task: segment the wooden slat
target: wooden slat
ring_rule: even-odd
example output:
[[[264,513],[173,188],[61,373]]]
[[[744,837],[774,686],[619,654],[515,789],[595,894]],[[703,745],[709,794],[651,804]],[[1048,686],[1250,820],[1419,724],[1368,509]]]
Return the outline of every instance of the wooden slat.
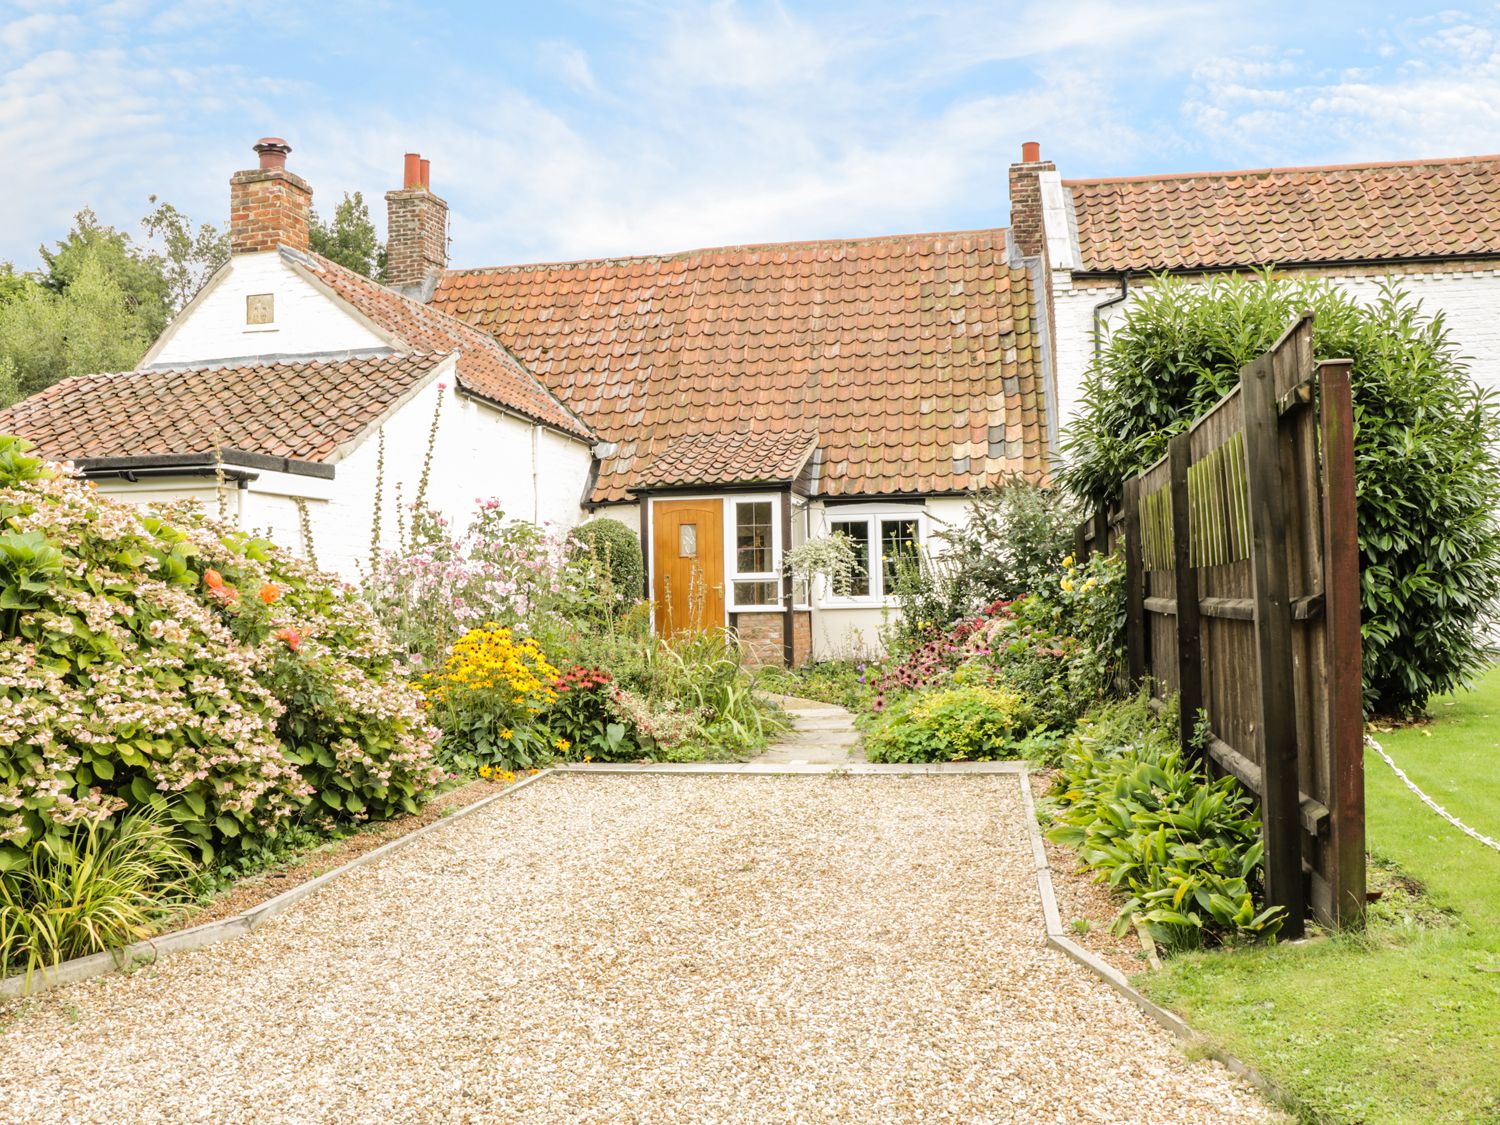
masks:
[[[1298,812],[1297,735],[1290,607],[1288,601],[1286,509],[1281,469],[1275,387],[1276,360],[1268,355],[1253,362],[1242,373],[1243,420],[1252,535],[1252,567],[1255,602],[1255,648],[1258,673],[1257,726],[1263,784],[1261,807],[1266,856],[1267,901],[1285,908],[1284,932],[1289,939],[1304,933],[1305,907]]]
[[[1200,644],[1201,634],[1197,572],[1191,561],[1188,474],[1190,455],[1189,436],[1184,433],[1172,438],[1169,446],[1170,480],[1170,498],[1173,534],[1174,608],[1182,607],[1176,614],[1176,652],[1179,705],[1179,735],[1185,756],[1195,760],[1201,753],[1194,736],[1200,710],[1203,706],[1202,670]]]
[[[1205,748],[1209,756],[1242,784],[1248,792],[1260,796],[1262,784],[1262,772],[1259,766],[1219,738],[1211,734],[1207,740]],[[1314,797],[1304,793],[1298,793],[1298,815],[1303,829],[1310,836],[1316,837],[1322,833],[1330,820],[1330,810]]]
[[[1321,366],[1321,423],[1323,507],[1324,585],[1327,597],[1328,713],[1332,769],[1330,863],[1334,886],[1331,909],[1335,923],[1346,927],[1363,922],[1365,903],[1365,837],[1359,551],[1357,531],[1350,362],[1326,360]]]
[[[1254,621],[1255,600],[1248,598],[1201,597],[1198,604],[1200,616],[1226,620]],[[1306,620],[1316,618],[1324,612],[1325,597],[1322,593],[1290,599],[1292,620]],[[1158,597],[1149,597],[1144,600],[1147,612],[1166,615],[1176,615],[1176,599]]]

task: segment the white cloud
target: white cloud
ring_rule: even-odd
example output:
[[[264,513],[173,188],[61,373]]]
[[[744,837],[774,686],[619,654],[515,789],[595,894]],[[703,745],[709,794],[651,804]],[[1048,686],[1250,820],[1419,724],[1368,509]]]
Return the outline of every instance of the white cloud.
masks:
[[[1220,149],[1257,152],[1264,163],[1294,163],[1307,156],[1322,161],[1404,158],[1493,152],[1500,132],[1500,37],[1495,26],[1486,26],[1458,13],[1448,12],[1396,26],[1392,42],[1381,42],[1372,49],[1380,64],[1322,73],[1305,60],[1282,56],[1271,65],[1244,54],[1207,60],[1194,71],[1194,85],[1183,104],[1186,118]]]

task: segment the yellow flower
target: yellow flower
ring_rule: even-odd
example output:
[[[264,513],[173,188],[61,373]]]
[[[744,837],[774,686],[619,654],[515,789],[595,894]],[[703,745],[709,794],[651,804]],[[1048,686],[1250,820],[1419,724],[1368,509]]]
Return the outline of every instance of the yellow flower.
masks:
[[[564,752],[571,748],[571,743],[565,739],[560,737],[555,739],[553,745],[559,752]]]
[[[503,728],[500,733],[500,737],[504,740],[508,741],[513,738],[513,731],[509,728]]]
[[[1073,583],[1071,579],[1064,579],[1061,584],[1062,589],[1067,592],[1071,592],[1073,589]]]
[[[1063,563],[1064,567],[1073,568],[1075,561],[1074,556],[1070,554],[1064,558]]]
[[[490,778],[492,771],[488,765],[483,765],[479,767],[478,773],[483,778]]]

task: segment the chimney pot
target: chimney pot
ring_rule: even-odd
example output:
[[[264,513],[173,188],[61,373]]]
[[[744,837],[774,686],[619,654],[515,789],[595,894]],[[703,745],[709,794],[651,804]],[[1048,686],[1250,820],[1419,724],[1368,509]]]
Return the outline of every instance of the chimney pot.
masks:
[[[1041,161],[1040,146],[1039,142],[1033,141],[1023,142],[1021,160],[1024,163],[1035,163]]]
[[[426,190],[431,191],[430,178],[430,165],[431,163],[429,159],[422,159],[420,162],[420,172],[421,186]]]
[[[406,153],[404,166],[403,189],[410,189],[420,186],[422,181],[421,170],[421,159],[418,153]]]
[[[283,139],[275,137],[262,138],[253,146],[254,150],[259,156],[259,165],[261,170],[281,170],[285,169],[287,155],[291,152],[291,148]]]

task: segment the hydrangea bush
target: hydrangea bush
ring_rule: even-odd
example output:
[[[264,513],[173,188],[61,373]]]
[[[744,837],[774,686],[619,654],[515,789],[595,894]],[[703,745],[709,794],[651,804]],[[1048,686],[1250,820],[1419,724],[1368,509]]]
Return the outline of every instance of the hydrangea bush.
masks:
[[[268,545],[184,512],[156,514],[98,496],[92,487],[31,456],[20,439],[0,435],[0,870],[23,867],[33,847],[134,807],[165,813],[206,858],[276,832],[295,819],[357,819],[410,807],[439,777],[431,759],[433,732],[422,716],[419,696],[394,675],[394,649],[352,590]]]

